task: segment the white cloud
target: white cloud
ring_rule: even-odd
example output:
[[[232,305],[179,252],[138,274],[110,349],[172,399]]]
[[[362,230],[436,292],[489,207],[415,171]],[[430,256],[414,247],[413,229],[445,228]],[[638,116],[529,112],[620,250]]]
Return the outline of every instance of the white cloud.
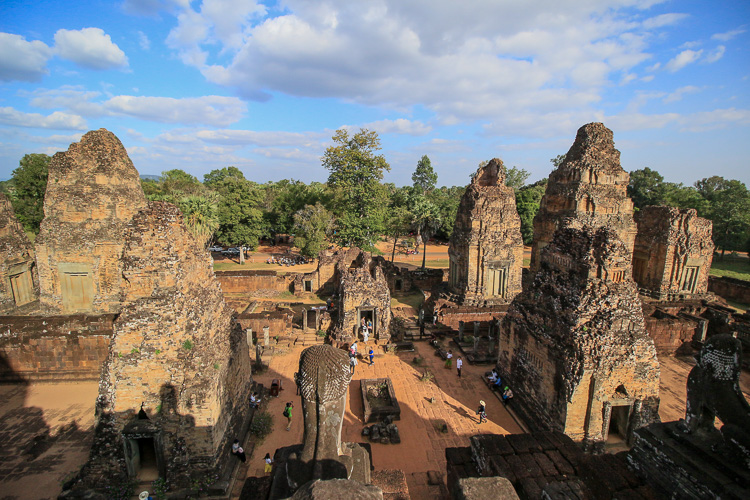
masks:
[[[247,113],[247,104],[238,98],[222,96],[205,96],[190,98],[178,98],[120,95],[101,101],[96,100],[102,96],[102,92],[86,90],[80,87],[67,86],[57,89],[40,89],[24,95],[31,97],[30,105],[45,109],[63,109],[89,118],[105,116],[128,116],[148,121],[162,123],[178,123],[186,125],[202,124],[216,126],[226,126],[239,120]]]
[[[0,123],[7,125],[22,127],[50,129],[64,129],[85,130],[87,126],[86,122],[82,117],[57,111],[51,114],[46,116],[36,113],[24,113],[10,107],[2,107],[0,110]]]
[[[165,123],[190,123],[220,126],[225,126],[240,120],[247,111],[247,105],[236,97],[208,96],[193,98],[144,97],[121,95],[114,97],[103,103],[103,109],[112,114],[126,115],[149,121]]]
[[[380,134],[400,134],[417,136],[426,135],[432,130],[431,126],[425,124],[420,121],[413,121],[401,118],[394,120],[382,120],[368,123],[361,126],[363,128],[373,130]]]
[[[725,46],[721,45],[711,52],[707,54],[704,60],[707,63],[713,63],[721,59],[725,52]]]
[[[17,80],[33,82],[39,80],[48,73],[46,65],[52,54],[52,49],[43,42],[36,40],[30,42],[20,35],[5,33],[0,33],[0,80],[7,81]]]
[[[739,35],[747,31],[744,29],[737,29],[721,33],[717,33],[711,36],[711,39],[723,42],[729,41]]]
[[[669,13],[660,15],[650,18],[646,19],[643,23],[643,27],[647,29],[653,29],[676,24],[690,16],[686,14],[678,13]]]
[[[377,0],[356,6],[347,0],[332,0],[322,3],[287,0],[283,14],[271,18],[254,0],[235,1],[237,16],[229,15],[224,0],[204,0],[200,5],[189,5],[177,13],[177,26],[170,32],[168,43],[184,62],[198,68],[209,81],[223,85],[250,99],[269,99],[274,92],[307,97],[334,97],[362,104],[404,110],[419,104],[435,112],[439,123],[489,119],[500,121],[522,113],[553,113],[598,102],[605,89],[652,56],[646,51],[653,30],[679,22],[685,15],[668,14],[641,21],[639,10],[655,2],[632,2],[628,0],[605,0],[594,2],[571,0],[550,1],[536,7],[523,2],[504,2],[499,6],[495,0],[470,0],[468,5],[442,1],[425,6],[398,0]]]
[[[666,69],[673,73],[698,60],[704,51],[702,50],[695,51],[688,49],[681,52],[667,63],[665,66]]]
[[[680,101],[684,95],[694,93],[700,91],[701,89],[695,86],[687,85],[689,86],[684,86],[677,89],[673,92],[666,96],[663,100],[664,103],[670,103]]]
[[[726,108],[694,113],[686,116],[682,119],[683,130],[694,132],[702,132],[708,130],[725,128],[731,126],[745,126],[750,125],[750,110],[746,109]]]
[[[101,70],[128,67],[128,59],[124,53],[101,28],[84,28],[80,30],[72,30],[60,29],[55,34],[55,49],[58,55],[83,67],[90,69]]]
[[[140,31],[137,32],[138,37],[138,41],[141,48],[146,51],[150,50],[151,43],[149,38],[148,37],[144,32]]]

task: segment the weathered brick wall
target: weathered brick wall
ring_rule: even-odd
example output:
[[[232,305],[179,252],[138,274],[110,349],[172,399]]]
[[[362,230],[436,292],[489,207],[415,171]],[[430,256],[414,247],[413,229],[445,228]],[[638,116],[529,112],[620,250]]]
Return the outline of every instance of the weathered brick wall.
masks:
[[[507,304],[520,292],[523,260],[523,242],[520,230],[520,219],[516,210],[514,190],[505,185],[505,168],[501,160],[496,158],[480,169],[461,198],[449,247],[450,269],[449,281],[455,292],[461,295],[464,303],[468,305],[488,305]]]
[[[107,403],[103,414],[112,415],[114,429],[120,429],[133,420],[142,403],[147,414],[160,425],[167,463],[167,480],[179,485],[188,483],[191,476],[218,466],[227,460],[227,449],[234,437],[242,435],[242,427],[248,415],[247,403],[251,377],[249,357],[245,335],[223,298],[220,286],[214,275],[210,257],[194,240],[185,227],[181,211],[171,204],[153,202],[137,214],[128,225],[123,251],[124,305],[115,323],[112,348],[103,370],[100,398]]]
[[[595,445],[606,438],[605,411],[608,405],[619,406],[627,402],[632,408],[628,425],[629,433],[654,419],[658,408],[659,366],[653,341],[645,331],[643,315],[635,284],[630,275],[630,252],[614,230],[584,226],[563,228],[557,231],[553,240],[543,251],[540,271],[535,275],[530,287],[515,299],[505,319],[499,347],[499,370],[513,388],[519,413],[542,429],[561,430],[576,440]]]
[[[355,247],[347,249],[340,249],[335,252],[327,249],[319,252],[317,269],[313,272],[295,275],[293,286],[293,294],[299,295],[307,293],[304,286],[304,281],[311,281],[311,293],[328,295],[332,295],[338,291],[340,276],[338,273],[338,268],[341,263],[345,263],[347,269],[358,257],[360,250]]]
[[[29,380],[64,380],[99,379],[102,363],[107,357],[112,336],[113,315],[88,316],[83,315],[37,317],[33,316],[0,316],[0,356],[4,361],[0,370],[0,380],[21,378]]]
[[[260,341],[262,343],[264,338],[263,329],[265,326],[269,326],[269,337],[287,335],[291,332],[292,326],[293,315],[287,312],[279,311],[272,312],[250,313],[243,313],[238,315],[237,319],[243,330],[252,329],[254,342]]]
[[[473,335],[473,322],[478,321],[482,323],[482,332],[486,333],[488,323],[494,320],[502,320],[505,316],[509,306],[499,306],[482,308],[478,307],[459,306],[457,307],[448,307],[440,309],[438,319],[443,324],[458,331],[460,321],[464,321],[464,333],[467,335]]]
[[[633,215],[633,203],[627,195],[629,175],[620,165],[620,153],[614,146],[612,131],[600,123],[590,123],[580,128],[573,144],[565,156],[564,162],[550,174],[545,194],[541,200],[540,209],[534,219],[534,235],[530,267],[532,274],[539,269],[541,249],[550,243],[556,230],[565,218],[577,218],[584,224],[594,227],[606,226],[615,231],[632,254],[636,231]]]
[[[218,271],[215,273],[218,280],[224,293],[232,293],[269,292],[280,293],[290,291],[291,284],[297,276],[294,274],[280,275],[275,271],[246,270],[248,271]]]
[[[66,152],[56,153],[50,161],[48,181],[44,205],[44,217],[35,244],[40,283],[40,304],[50,311],[69,312],[82,311],[96,313],[118,312],[120,305],[122,271],[120,257],[124,240],[125,226],[135,213],[146,205],[146,200],[140,184],[139,175],[128,156],[126,150],[114,134],[103,129],[86,133],[79,143],[73,143]],[[72,293],[65,293],[67,279],[90,283],[90,296],[82,297]]]
[[[750,282],[726,277],[720,277],[710,276],[708,279],[708,290],[716,294],[725,299],[734,301],[746,304],[750,304]]]
[[[685,298],[706,294],[714,247],[712,239],[712,221],[697,216],[695,209],[681,209],[663,206],[647,206],[635,214],[638,231],[636,236],[633,259],[635,279],[643,293],[660,299]]]
[[[15,310],[19,306],[37,300],[39,296],[39,283],[33,247],[25,233],[22,226],[16,218],[10,201],[4,194],[0,193],[0,314],[7,314]]]

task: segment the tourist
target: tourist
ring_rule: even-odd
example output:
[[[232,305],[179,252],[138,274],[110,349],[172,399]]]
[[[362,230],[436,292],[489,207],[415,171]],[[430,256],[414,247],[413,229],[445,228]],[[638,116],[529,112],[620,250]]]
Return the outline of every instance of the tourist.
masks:
[[[350,359],[350,372],[353,377],[355,370],[355,369],[358,363],[356,358],[355,356],[351,356]]]
[[[367,327],[366,321],[364,317],[362,317],[361,320],[361,329],[363,333],[366,331]]]
[[[272,472],[272,466],[273,460],[270,455],[270,453],[267,453],[264,458],[265,464],[264,469],[264,473],[269,474]]]
[[[502,395],[502,400],[503,404],[506,404],[510,402],[513,397],[513,393],[511,389],[507,386],[506,386]]]
[[[487,375],[488,380],[493,383],[497,381],[499,379],[499,375],[496,369],[494,367],[491,372]]]
[[[445,368],[447,369],[451,369],[452,367],[452,350],[449,350],[446,355]]]
[[[287,418],[288,422],[288,425],[286,429],[288,431],[290,430],[292,421],[292,413],[293,403],[291,402],[287,402],[285,408],[283,412],[283,416]]]
[[[372,347],[370,347],[369,351],[368,355],[369,354],[370,365],[371,367],[374,363],[374,351]]]
[[[296,387],[296,395],[300,395],[301,393],[301,386],[300,388],[301,382],[300,377],[298,372],[293,373],[293,377]]]
[[[350,347],[350,357],[355,357],[356,359],[357,353],[357,345],[356,340],[355,340]]]
[[[459,356],[456,363],[458,377],[461,378],[461,373],[463,362],[461,357]]]
[[[246,456],[244,450],[240,445],[239,439],[235,439],[233,444],[232,447],[232,453],[240,460],[244,463],[246,460]]]
[[[366,326],[363,330],[363,339],[364,343],[367,343],[369,339],[369,330]]]
[[[368,319],[367,324],[367,328],[368,334],[373,331],[373,326],[372,321]]]
[[[479,416],[479,424],[480,424],[487,421],[485,402],[481,400],[480,399],[480,404],[477,413]]]
[[[502,384],[502,382],[500,377],[498,376],[496,380],[491,387],[492,390],[501,390],[502,388],[501,382]]]
[[[254,409],[258,409],[260,402],[260,397],[259,397],[257,392],[254,392],[250,397],[250,407]]]

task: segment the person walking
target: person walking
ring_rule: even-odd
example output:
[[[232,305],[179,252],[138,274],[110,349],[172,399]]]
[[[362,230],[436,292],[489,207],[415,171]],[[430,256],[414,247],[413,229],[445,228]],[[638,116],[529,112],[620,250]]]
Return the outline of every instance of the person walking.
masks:
[[[283,416],[287,417],[288,423],[286,430],[289,431],[291,427],[292,419],[292,413],[293,403],[291,402],[287,402],[285,408],[283,412]]]
[[[484,423],[482,422],[487,422],[486,409],[485,402],[481,400],[480,399],[480,404],[477,413],[479,416],[479,424]]]
[[[356,357],[357,356],[350,356],[350,360],[349,358],[350,364],[350,372],[353,377],[355,370],[355,369],[358,363]]]
[[[264,466],[264,472],[265,474],[269,474],[272,472],[272,468],[273,460],[270,455],[270,453],[267,453],[264,458],[265,465]]]
[[[246,456],[244,450],[240,445],[239,439],[235,439],[232,446],[232,452],[241,462],[245,463],[246,461]]]
[[[461,378],[461,373],[463,362],[461,357],[459,356],[456,363],[458,377]]]
[[[445,368],[447,369],[451,369],[452,367],[452,350],[449,350],[446,355]]]
[[[369,355],[370,365],[371,367],[374,363],[374,351],[372,347],[370,347],[368,355]]]

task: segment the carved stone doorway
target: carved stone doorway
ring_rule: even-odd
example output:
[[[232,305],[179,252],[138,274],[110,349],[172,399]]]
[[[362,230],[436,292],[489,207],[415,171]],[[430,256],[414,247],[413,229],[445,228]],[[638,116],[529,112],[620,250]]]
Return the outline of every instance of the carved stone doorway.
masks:
[[[368,308],[358,308],[357,322],[358,328],[361,327],[362,322],[362,318],[364,318],[366,323],[372,322],[372,331],[369,332],[369,336],[372,338],[376,338],[377,330],[377,308],[373,307]]]

